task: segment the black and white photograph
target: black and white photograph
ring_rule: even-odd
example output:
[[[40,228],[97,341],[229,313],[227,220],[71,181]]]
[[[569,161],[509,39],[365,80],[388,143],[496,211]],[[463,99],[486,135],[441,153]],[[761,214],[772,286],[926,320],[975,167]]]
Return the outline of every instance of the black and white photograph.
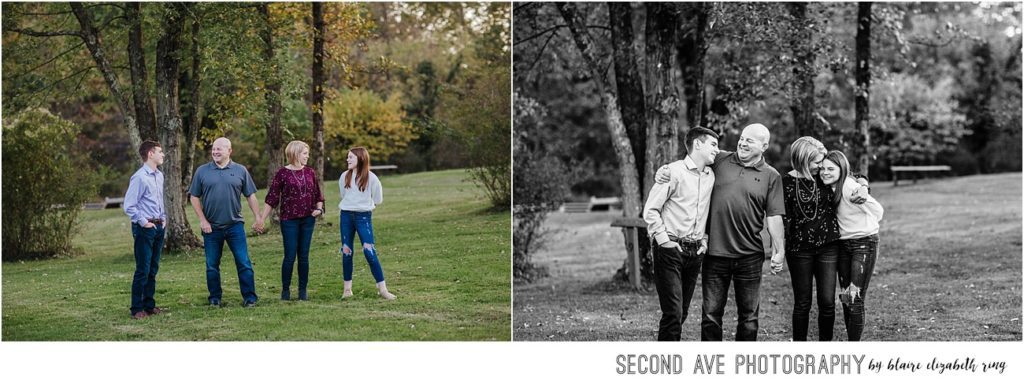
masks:
[[[514,96],[513,339],[526,341],[1021,341],[1021,2],[956,3],[814,3],[808,2],[566,3],[518,2],[513,6]]]

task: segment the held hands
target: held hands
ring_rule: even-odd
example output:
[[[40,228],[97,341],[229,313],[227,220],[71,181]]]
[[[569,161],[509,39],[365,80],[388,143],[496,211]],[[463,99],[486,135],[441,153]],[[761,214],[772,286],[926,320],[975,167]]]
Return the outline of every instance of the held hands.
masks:
[[[783,270],[783,265],[785,258],[785,251],[780,249],[775,249],[771,258],[771,272],[773,275],[778,273]]]
[[[708,241],[706,238],[701,240],[701,244],[697,251],[697,255],[702,255],[706,253],[708,249]]]
[[[668,183],[671,179],[671,174],[667,165],[662,165],[657,171],[655,175],[655,182],[659,184]]]
[[[264,224],[265,224],[263,219],[261,218],[257,218],[256,222],[252,225],[252,229],[257,233],[260,234],[264,233],[265,229]]]
[[[206,220],[201,220],[200,226],[203,233],[208,234],[212,232],[212,228],[210,223]]]

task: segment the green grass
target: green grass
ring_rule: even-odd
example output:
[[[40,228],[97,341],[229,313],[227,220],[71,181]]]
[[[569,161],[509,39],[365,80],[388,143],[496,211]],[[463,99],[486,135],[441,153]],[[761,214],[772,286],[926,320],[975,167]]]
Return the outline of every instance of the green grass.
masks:
[[[79,234],[75,239],[76,257],[2,264],[2,334],[4,341],[19,340],[510,340],[510,213],[490,211],[479,189],[467,180],[467,173],[457,170],[382,177],[386,198],[374,213],[376,244],[390,290],[399,297],[394,302],[378,298],[374,282],[359,248],[354,258],[354,297],[341,301],[342,287],[339,228],[336,208],[339,194],[337,181],[326,181],[324,189],[330,214],[317,224],[310,256],[309,302],[279,301],[282,246],[279,228],[248,240],[260,300],[257,308],[243,308],[230,252],[225,246],[222,273],[225,308],[208,307],[203,250],[163,255],[157,280],[156,301],[170,312],[138,321],[129,319],[130,288],[134,266],[129,222],[121,210],[83,211]],[[251,213],[243,202],[247,228],[253,222]],[[188,209],[192,227],[198,233],[198,221]],[[292,282],[292,296],[296,296],[297,275]],[[261,204],[265,189],[259,192]]]
[[[863,341],[1021,341],[1022,258],[1021,173],[932,180],[893,188],[890,183],[875,183],[871,191],[886,209],[880,233],[880,252],[866,298],[866,320]],[[534,256],[534,262],[549,267],[552,277],[530,284],[514,284],[514,340],[624,340],[647,341],[656,339],[660,311],[654,290],[639,292],[609,281],[611,276],[621,266],[625,253],[621,232],[608,224],[622,212],[567,215],[553,214],[546,225],[557,232],[546,250]],[[777,276],[769,275],[766,262],[762,279],[759,340],[782,341],[791,339],[792,290],[788,270]],[[682,340],[698,341],[702,294],[698,283],[682,333]],[[733,340],[736,321],[735,306],[731,292],[724,319],[725,339]],[[847,340],[841,309],[837,308],[835,340]],[[816,309],[812,309],[809,339],[817,339]]]

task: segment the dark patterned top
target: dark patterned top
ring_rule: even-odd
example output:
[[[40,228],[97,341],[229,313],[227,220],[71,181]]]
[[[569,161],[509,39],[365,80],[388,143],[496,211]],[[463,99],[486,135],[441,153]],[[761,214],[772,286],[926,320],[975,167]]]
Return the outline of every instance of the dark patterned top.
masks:
[[[788,173],[782,176],[786,214],[784,218],[785,228],[785,248],[787,252],[813,249],[839,239],[840,235],[836,213],[837,208],[833,203],[833,191],[816,176],[813,181],[805,178],[796,178]]]
[[[272,181],[264,202],[272,207],[279,208],[279,214],[280,220],[287,220],[311,216],[317,202],[323,202],[324,198],[314,170],[308,166],[298,171],[283,167],[278,170]]]

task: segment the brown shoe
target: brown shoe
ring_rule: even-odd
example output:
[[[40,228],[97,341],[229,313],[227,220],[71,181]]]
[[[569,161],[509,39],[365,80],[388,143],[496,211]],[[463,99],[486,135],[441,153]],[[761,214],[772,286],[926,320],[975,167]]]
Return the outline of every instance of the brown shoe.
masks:
[[[147,309],[145,312],[149,315],[156,315],[164,312],[166,311],[162,308],[158,307],[155,307],[151,309]]]
[[[143,311],[141,311],[131,315],[131,318],[135,320],[140,320],[145,318],[149,316],[148,315],[147,312]]]

